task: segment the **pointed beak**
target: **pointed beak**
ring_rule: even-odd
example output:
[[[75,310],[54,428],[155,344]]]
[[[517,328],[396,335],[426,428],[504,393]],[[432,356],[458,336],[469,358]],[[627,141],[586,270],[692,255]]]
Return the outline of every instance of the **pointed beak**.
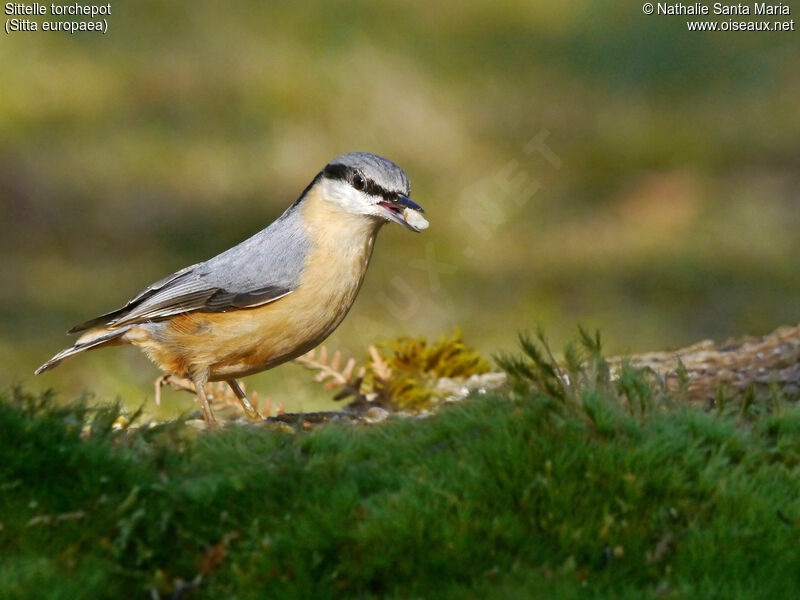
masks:
[[[390,201],[383,200],[377,204],[383,209],[384,216],[389,220],[399,224],[415,232],[419,232],[421,229],[413,225],[406,221],[404,211],[408,209],[422,213],[426,212],[422,207],[403,194],[397,194],[396,200]]]
[[[397,204],[417,211],[423,213],[425,212],[423,208],[419,205],[406,196],[402,194],[397,194]]]

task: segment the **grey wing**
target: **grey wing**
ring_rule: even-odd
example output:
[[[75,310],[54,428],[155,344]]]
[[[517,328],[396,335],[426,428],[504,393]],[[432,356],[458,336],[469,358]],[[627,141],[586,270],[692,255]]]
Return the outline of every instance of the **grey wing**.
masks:
[[[221,312],[264,305],[291,293],[298,283],[308,246],[304,231],[292,216],[291,209],[266,229],[227,251],[207,261],[180,270],[145,288],[121,308],[90,320],[71,329],[70,334],[98,326],[118,327],[129,324],[154,321],[189,312]]]

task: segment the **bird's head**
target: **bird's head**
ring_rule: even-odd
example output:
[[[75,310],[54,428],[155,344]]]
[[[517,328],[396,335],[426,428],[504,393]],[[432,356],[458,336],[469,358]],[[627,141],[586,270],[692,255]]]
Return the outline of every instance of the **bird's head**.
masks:
[[[322,195],[326,200],[345,212],[371,217],[380,223],[391,221],[398,223],[415,232],[420,232],[419,221],[412,219],[410,224],[404,217],[404,211],[408,209],[424,212],[423,208],[409,198],[410,186],[408,178],[403,170],[393,162],[374,154],[357,152],[345,154],[333,159],[321,172],[318,184],[322,187]],[[422,224],[426,222],[420,217]]]

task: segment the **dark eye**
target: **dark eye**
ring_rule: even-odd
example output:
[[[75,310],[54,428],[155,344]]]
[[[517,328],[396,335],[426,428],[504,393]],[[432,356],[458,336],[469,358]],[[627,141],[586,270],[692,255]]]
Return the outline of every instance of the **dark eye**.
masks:
[[[366,182],[364,178],[361,174],[355,173],[353,177],[352,184],[355,189],[360,191],[364,190],[366,186]]]

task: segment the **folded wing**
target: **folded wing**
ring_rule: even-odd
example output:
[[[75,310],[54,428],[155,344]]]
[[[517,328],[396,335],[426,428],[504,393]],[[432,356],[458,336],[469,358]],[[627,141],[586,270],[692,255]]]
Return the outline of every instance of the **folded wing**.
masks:
[[[184,268],[152,284],[141,291],[121,308],[89,320],[72,328],[69,332],[74,333],[101,326],[114,328],[136,323],[161,320],[175,315],[192,312],[219,312],[260,306],[279,299],[290,293],[298,283],[308,248],[308,242],[293,206],[270,226],[238,245],[207,261]]]

